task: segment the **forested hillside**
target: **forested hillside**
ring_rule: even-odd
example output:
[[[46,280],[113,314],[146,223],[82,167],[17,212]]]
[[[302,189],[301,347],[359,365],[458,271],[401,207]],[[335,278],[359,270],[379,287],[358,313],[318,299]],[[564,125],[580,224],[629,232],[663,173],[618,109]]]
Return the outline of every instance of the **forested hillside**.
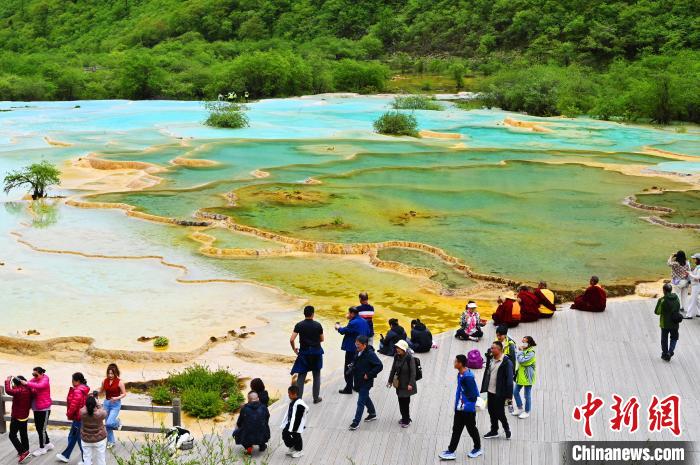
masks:
[[[663,122],[673,119],[700,121],[700,3],[696,0],[607,1],[603,0],[440,0],[5,0],[0,3],[0,100],[107,98],[207,98],[229,90],[247,91],[254,97],[278,96],[331,91],[381,92],[393,74],[425,73],[449,75],[460,81],[462,76],[471,76],[493,105],[539,114],[590,113],[603,117],[648,118]]]

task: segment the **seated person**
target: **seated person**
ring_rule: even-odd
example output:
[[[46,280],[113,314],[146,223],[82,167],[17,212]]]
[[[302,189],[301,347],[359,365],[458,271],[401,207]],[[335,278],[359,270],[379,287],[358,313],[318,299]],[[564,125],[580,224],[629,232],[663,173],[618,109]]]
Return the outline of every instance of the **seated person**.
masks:
[[[395,344],[401,340],[406,340],[408,343],[408,337],[403,327],[400,326],[398,321],[395,317],[389,320],[390,328],[386,336],[380,334],[381,338],[378,352],[384,355],[394,356]]]
[[[466,306],[465,309],[460,318],[460,329],[457,330],[455,337],[462,340],[470,340],[478,342],[483,335],[481,328],[480,314],[477,311],[477,304],[473,301],[470,300]]]
[[[537,297],[539,302],[539,306],[540,318],[551,318],[556,310],[554,293],[547,288],[547,283],[544,281],[540,281],[538,288],[533,291]]]
[[[521,286],[517,296],[521,309],[521,322],[533,322],[538,320],[540,316],[539,307],[539,301],[537,297],[528,286]]]
[[[411,334],[410,347],[417,353],[422,353],[429,352],[433,344],[433,337],[431,332],[427,328],[425,324],[418,319],[416,319],[411,321]]]
[[[592,276],[590,280],[590,285],[583,294],[575,298],[574,303],[571,307],[573,309],[592,312],[602,312],[605,310],[606,306],[607,295],[605,291],[599,284],[599,278],[596,276]]]
[[[499,305],[492,317],[495,325],[498,326],[504,325],[508,327],[515,327],[520,323],[521,317],[521,312],[520,305],[515,295],[512,291],[508,291],[503,295],[499,297],[497,301]]]
[[[267,443],[270,439],[270,434],[269,421],[270,415],[267,406],[260,402],[258,394],[252,390],[248,395],[248,402],[242,408],[236,424],[236,428],[233,434],[236,444],[242,445],[248,455],[252,454],[253,446],[257,445],[260,451],[265,451],[267,447]]]

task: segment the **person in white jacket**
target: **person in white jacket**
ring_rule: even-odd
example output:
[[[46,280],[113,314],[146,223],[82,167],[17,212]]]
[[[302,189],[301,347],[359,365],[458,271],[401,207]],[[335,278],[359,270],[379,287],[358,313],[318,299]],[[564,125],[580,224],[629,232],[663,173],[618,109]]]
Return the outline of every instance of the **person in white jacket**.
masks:
[[[668,265],[671,269],[672,274],[671,279],[671,284],[673,285],[674,291],[678,296],[680,300],[681,309],[681,313],[685,318],[689,309],[690,285],[690,281],[689,274],[691,270],[690,264],[684,251],[678,251],[678,252],[670,256],[667,262]]]
[[[700,316],[700,253],[696,253],[690,257],[695,261],[695,267],[688,275],[690,280],[691,292],[689,307],[685,318],[691,318],[696,316]]]
[[[288,388],[288,394],[290,402],[281,426],[282,430],[282,438],[285,444],[289,449],[287,454],[294,458],[299,458],[303,456],[303,443],[301,434],[304,430],[309,409],[308,407],[299,396],[299,390],[297,386],[293,385]]]

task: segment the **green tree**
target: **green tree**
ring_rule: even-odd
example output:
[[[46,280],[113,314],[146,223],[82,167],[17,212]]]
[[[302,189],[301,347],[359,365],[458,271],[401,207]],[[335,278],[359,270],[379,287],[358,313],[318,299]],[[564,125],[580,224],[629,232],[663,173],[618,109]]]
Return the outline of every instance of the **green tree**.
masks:
[[[47,161],[33,164],[20,170],[11,172],[4,177],[4,192],[7,194],[12,190],[19,187],[26,186],[30,188],[33,201],[47,196],[46,192],[49,187],[60,183],[60,173],[58,169]]]

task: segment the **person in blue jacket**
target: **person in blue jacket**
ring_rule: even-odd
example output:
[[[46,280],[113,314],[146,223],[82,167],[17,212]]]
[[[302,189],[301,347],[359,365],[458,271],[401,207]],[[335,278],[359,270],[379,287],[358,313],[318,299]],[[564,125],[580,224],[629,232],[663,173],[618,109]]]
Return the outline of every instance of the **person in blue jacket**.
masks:
[[[344,336],[341,344],[341,348],[345,353],[345,361],[344,368],[346,386],[338,392],[342,394],[353,394],[353,378],[352,371],[348,368],[353,362],[355,358],[357,350],[355,344],[355,342],[358,336],[364,336],[369,337],[370,331],[369,325],[363,318],[359,316],[359,309],[356,307],[350,307],[346,316],[349,321],[347,325],[343,327],[338,323],[335,324],[335,329]]]
[[[448,449],[439,454],[439,458],[443,460],[455,460],[456,456],[455,452],[458,446],[462,432],[465,427],[473,441],[474,447],[467,455],[471,458],[475,458],[482,455],[480,436],[476,423],[476,402],[480,394],[475,379],[473,372],[467,366],[467,357],[462,354],[456,356],[454,363],[454,368],[458,371],[457,378],[457,386],[455,396],[453,428],[451,439]]]

